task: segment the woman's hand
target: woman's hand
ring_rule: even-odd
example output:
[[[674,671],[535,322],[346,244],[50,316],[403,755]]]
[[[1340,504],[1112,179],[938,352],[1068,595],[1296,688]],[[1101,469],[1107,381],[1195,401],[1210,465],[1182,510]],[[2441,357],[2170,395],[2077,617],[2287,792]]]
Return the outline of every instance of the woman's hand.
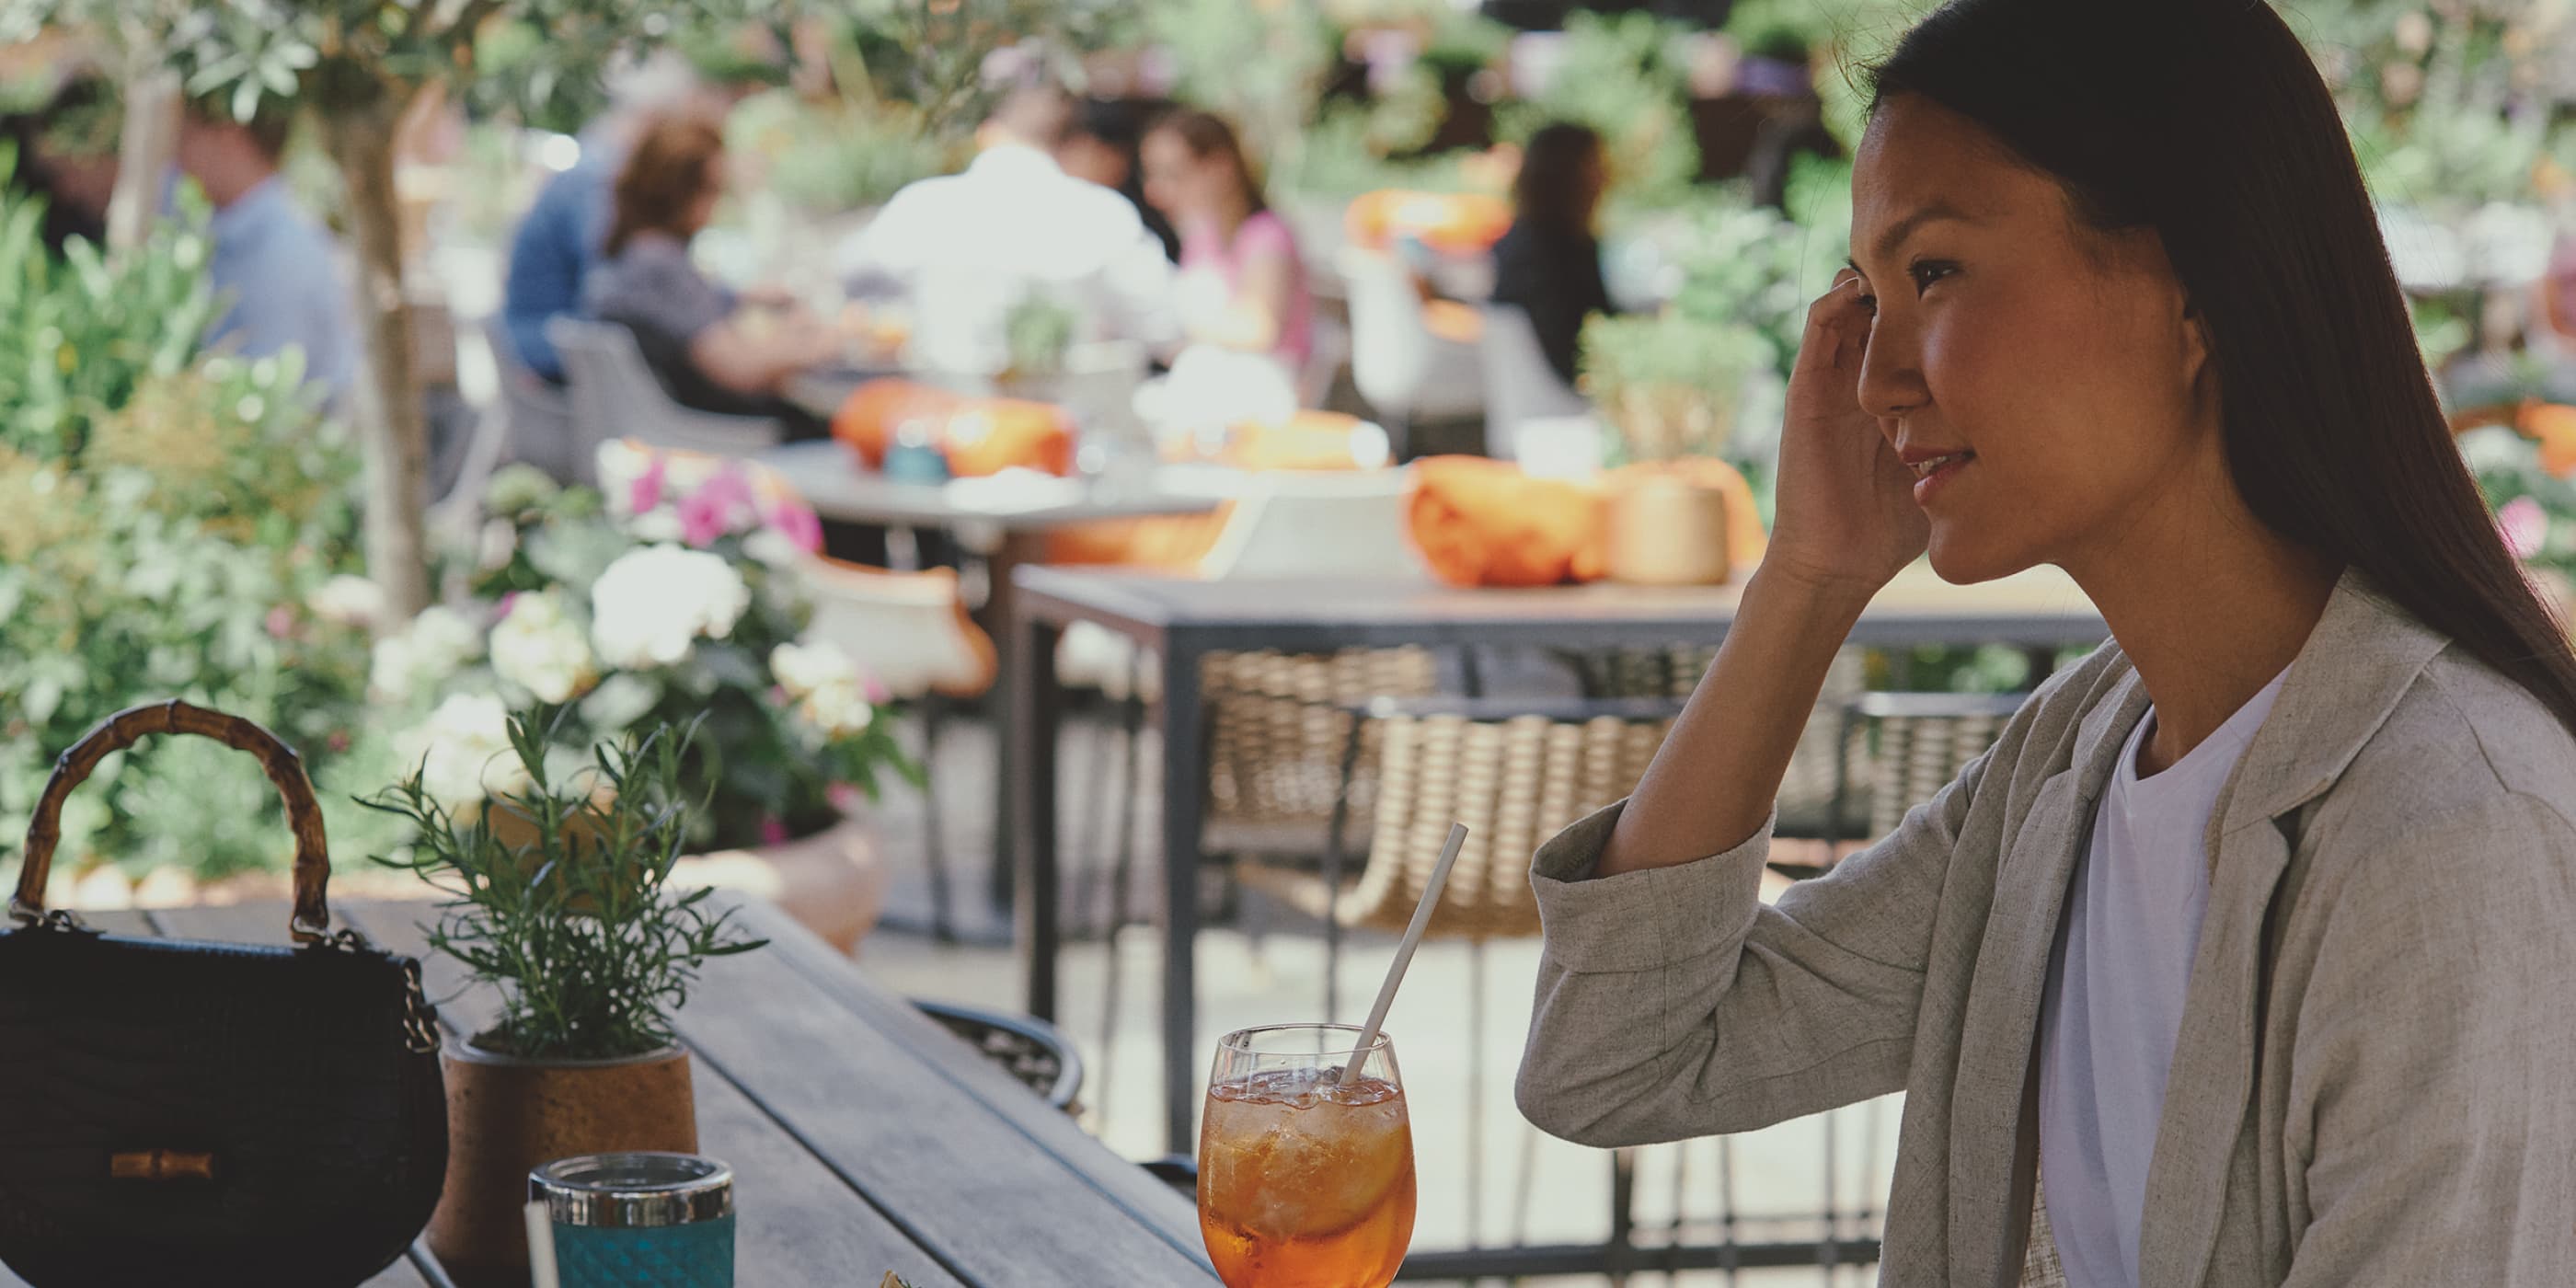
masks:
[[[1874,592],[1926,549],[1929,522],[1911,494],[1916,480],[1859,402],[1858,383],[1871,325],[1857,274],[1847,268],[1838,275],[1832,289],[1811,305],[1800,351],[1789,384],[1777,482],[1775,525],[1763,567],[1818,584]]]

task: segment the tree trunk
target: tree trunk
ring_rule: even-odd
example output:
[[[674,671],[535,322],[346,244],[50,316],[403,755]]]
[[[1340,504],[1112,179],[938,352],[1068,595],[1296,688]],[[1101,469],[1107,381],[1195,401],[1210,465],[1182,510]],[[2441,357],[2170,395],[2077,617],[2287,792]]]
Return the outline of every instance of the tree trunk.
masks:
[[[357,391],[355,417],[366,459],[365,548],[369,571],[388,596],[390,623],[404,623],[428,604],[427,555],[424,528],[428,465],[426,414],[414,362],[411,317],[404,290],[404,260],[395,182],[396,128],[416,89],[389,87],[383,98],[359,108],[326,108],[318,114],[327,148],[345,182],[359,273],[357,295],[370,377]]]
[[[108,241],[111,248],[124,249],[139,244],[157,217],[163,193],[162,181],[175,157],[179,115],[179,82],[176,74],[155,66],[129,77],[124,86],[125,105],[119,145],[119,171],[108,213]]]

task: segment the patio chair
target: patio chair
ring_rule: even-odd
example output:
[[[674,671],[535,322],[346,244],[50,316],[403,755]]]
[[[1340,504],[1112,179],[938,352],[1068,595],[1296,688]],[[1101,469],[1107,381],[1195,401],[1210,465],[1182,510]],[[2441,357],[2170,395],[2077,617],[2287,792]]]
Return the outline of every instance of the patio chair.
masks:
[[[1590,401],[1562,380],[1548,363],[1526,309],[1515,305],[1486,304],[1483,309],[1484,324],[1480,344],[1485,406],[1487,455],[1500,460],[1519,460],[1519,435],[1531,421],[1558,421],[1592,414]]]
[[[915,999],[912,1006],[972,1046],[1054,1108],[1069,1114],[1076,1114],[1085,1072],[1078,1052],[1069,1038],[1053,1025],[1033,1017],[988,1011],[959,1005]]]
[[[648,366],[630,331],[622,325],[562,317],[548,321],[547,333],[562,359],[569,379],[572,410],[581,442],[593,443],[630,436],[652,445],[689,449],[727,457],[745,457],[778,444],[784,438],[784,427],[773,418],[716,414],[684,407],[671,398]]]
[[[953,942],[952,895],[935,774],[940,732],[953,706],[978,701],[996,681],[997,655],[991,639],[972,621],[953,569],[900,574],[817,557],[801,566],[815,605],[810,635],[838,643],[895,697],[913,700],[921,716],[925,856],[930,882],[932,936],[940,942]]]
[[[1340,785],[1344,808],[1336,814],[1323,871],[1317,873],[1262,867],[1243,872],[1244,883],[1324,922],[1326,946],[1324,1018],[1337,1018],[1342,1000],[1337,986],[1341,938],[1346,927],[1400,934],[1413,916],[1453,821],[1471,829],[1424,931],[1426,938],[1466,939],[1469,947],[1469,989],[1463,1050],[1485,1052],[1488,966],[1484,945],[1494,938],[1536,936],[1541,928],[1527,872],[1528,856],[1560,829],[1633,791],[1682,707],[1672,698],[1538,700],[1435,698],[1372,701],[1353,708],[1360,722],[1345,738]],[[1350,801],[1364,780],[1360,751],[1373,732],[1379,747],[1375,820],[1364,866],[1354,881],[1342,882]],[[1483,1211],[1485,1060],[1472,1059],[1463,1098],[1469,1123],[1468,1211]],[[1515,1242],[1526,1234],[1534,1169],[1535,1129],[1524,1125]],[[1615,1186],[1614,1221],[1624,1220],[1630,1187]],[[1470,1247],[1481,1246],[1480,1229],[1470,1222]]]
[[[520,361],[502,315],[495,313],[481,325],[497,371],[501,419],[506,428],[503,459],[533,465],[561,484],[594,484],[593,463],[600,439],[584,434],[584,421],[576,416],[573,400],[565,387],[550,383]]]
[[[1417,422],[1473,418],[1484,412],[1484,392],[1477,345],[1443,338],[1430,329],[1423,301],[1408,270],[1392,256],[1353,248],[1342,253],[1341,264],[1348,286],[1354,385],[1388,429],[1399,460],[1410,459],[1412,428]]]

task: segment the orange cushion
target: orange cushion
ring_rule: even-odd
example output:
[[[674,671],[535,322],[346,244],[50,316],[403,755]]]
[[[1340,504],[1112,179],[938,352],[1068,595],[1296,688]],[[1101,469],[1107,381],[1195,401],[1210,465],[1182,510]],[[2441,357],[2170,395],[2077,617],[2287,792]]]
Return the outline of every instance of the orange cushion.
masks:
[[[1545,586],[1567,581],[1584,549],[1598,543],[1603,498],[1597,490],[1569,481],[1528,478],[1513,464],[1477,457],[1434,457],[1415,462],[1407,518],[1415,545],[1435,575],[1456,586]]]
[[[1080,524],[1057,529],[1047,535],[1045,560],[1053,564],[1126,567],[1175,572],[1194,572],[1214,545],[1233,507],[1230,501],[1203,515],[1155,516]]]
[[[937,440],[953,477],[980,477],[1018,466],[1061,476],[1072,472],[1074,447],[1070,419],[1055,405],[1025,400],[968,397],[911,381],[887,379],[868,382],[852,392],[832,419],[833,437],[851,447],[868,469],[880,468],[897,429],[909,420],[925,420],[936,426]]]

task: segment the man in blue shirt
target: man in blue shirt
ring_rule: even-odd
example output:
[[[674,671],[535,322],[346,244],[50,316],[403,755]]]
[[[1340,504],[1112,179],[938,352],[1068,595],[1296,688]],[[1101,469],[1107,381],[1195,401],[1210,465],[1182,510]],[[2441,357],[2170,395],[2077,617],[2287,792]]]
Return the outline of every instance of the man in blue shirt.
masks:
[[[187,111],[176,146],[178,166],[201,185],[212,205],[210,279],[225,308],[206,336],[209,346],[229,346],[247,358],[267,357],[291,345],[302,349],[308,380],[326,388],[333,406],[345,408],[360,371],[359,334],[335,239],[297,205],[278,172],[291,117],[281,108],[265,108],[247,125],[215,110]]]

